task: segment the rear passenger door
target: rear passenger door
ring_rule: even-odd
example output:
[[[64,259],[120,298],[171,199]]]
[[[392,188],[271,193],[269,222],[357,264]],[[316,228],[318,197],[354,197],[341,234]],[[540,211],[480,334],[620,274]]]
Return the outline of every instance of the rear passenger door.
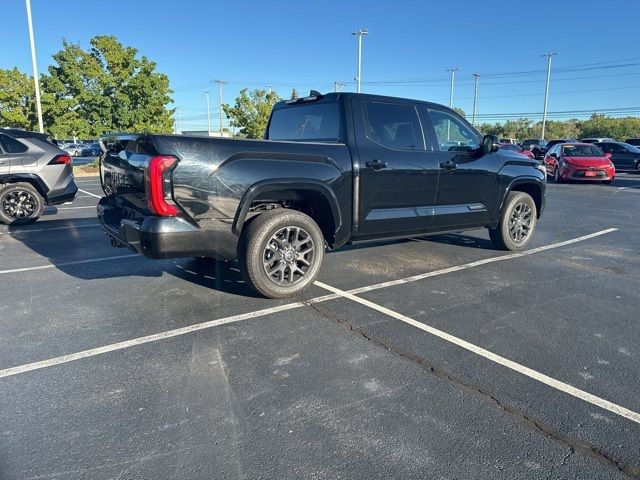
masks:
[[[432,148],[436,155],[439,172],[438,186],[434,210],[434,221],[433,226],[439,230],[446,230],[477,225],[481,226],[491,221],[498,207],[500,184],[498,173],[500,163],[497,152],[482,154],[480,148],[481,136],[470,124],[450,110],[436,106],[424,107],[425,114],[430,121],[431,130],[428,136],[428,147]]]
[[[6,157],[6,164],[10,165],[13,169],[24,166],[27,167],[37,165],[37,159],[28,154],[29,149],[26,145],[10,136],[0,133],[0,145]]]
[[[438,175],[437,160],[433,153],[427,151],[422,124],[418,109],[414,103],[400,100],[363,100],[354,97],[353,104],[357,149],[360,161],[360,174],[356,181],[356,186],[359,196],[357,216],[358,237],[396,236],[424,232],[431,228]]]

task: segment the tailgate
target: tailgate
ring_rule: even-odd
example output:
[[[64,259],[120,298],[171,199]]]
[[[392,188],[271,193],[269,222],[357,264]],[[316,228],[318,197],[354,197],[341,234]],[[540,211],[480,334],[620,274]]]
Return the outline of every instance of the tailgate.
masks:
[[[147,169],[150,161],[156,153],[152,145],[144,135],[122,135],[113,137],[106,137],[101,140],[105,151],[100,160],[100,177],[103,190],[110,204],[122,210],[122,217],[134,220],[153,214],[148,207],[146,187]]]

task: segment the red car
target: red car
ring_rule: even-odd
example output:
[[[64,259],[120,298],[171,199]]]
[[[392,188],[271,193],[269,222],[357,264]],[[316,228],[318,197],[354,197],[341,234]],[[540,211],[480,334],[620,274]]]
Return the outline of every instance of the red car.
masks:
[[[531,151],[523,149],[523,148],[515,144],[509,143],[502,143],[498,145],[500,149],[508,150],[516,152],[526,156],[531,159],[535,158],[534,154]]]
[[[605,183],[611,183],[615,176],[615,167],[610,158],[610,154],[606,154],[595,145],[586,143],[560,143],[552,147],[547,153],[543,161],[548,175],[552,175],[557,184],[565,180],[588,181],[597,181]]]

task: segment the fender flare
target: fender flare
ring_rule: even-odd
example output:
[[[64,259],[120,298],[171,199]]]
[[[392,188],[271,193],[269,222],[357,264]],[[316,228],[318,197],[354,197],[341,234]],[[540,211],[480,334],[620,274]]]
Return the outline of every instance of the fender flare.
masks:
[[[303,190],[316,192],[323,196],[330,206],[334,220],[335,232],[342,226],[342,219],[337,198],[334,192],[327,184],[320,181],[306,178],[299,179],[293,178],[286,179],[277,179],[260,181],[254,184],[246,191],[241,200],[233,222],[232,229],[233,233],[239,236],[251,205],[257,196],[263,193],[276,190],[295,190],[299,191]]]
[[[543,208],[539,208],[537,213],[539,218],[542,212],[545,202],[544,195],[545,197],[545,182],[539,178],[535,176],[525,176],[516,178],[510,183],[504,191],[504,193],[502,196],[499,207],[499,212],[501,213],[507,198],[510,192],[514,190],[517,185],[528,184],[535,185],[539,189],[540,193],[540,206]]]
[[[26,173],[19,173],[13,174],[9,173],[0,175],[0,184],[24,182],[33,185],[43,198],[47,199],[47,193],[49,192],[49,188],[47,186],[42,180],[41,178],[34,174]]]

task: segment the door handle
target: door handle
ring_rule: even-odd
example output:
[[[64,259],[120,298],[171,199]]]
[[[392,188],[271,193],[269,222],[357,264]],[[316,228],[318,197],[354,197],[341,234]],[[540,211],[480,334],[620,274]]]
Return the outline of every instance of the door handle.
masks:
[[[384,162],[377,159],[374,160],[370,161],[367,161],[365,165],[369,168],[371,168],[375,170],[379,170],[387,167],[387,162]]]
[[[447,161],[439,164],[440,168],[450,170],[456,169],[457,168],[457,164],[453,161],[451,160],[449,160]]]

